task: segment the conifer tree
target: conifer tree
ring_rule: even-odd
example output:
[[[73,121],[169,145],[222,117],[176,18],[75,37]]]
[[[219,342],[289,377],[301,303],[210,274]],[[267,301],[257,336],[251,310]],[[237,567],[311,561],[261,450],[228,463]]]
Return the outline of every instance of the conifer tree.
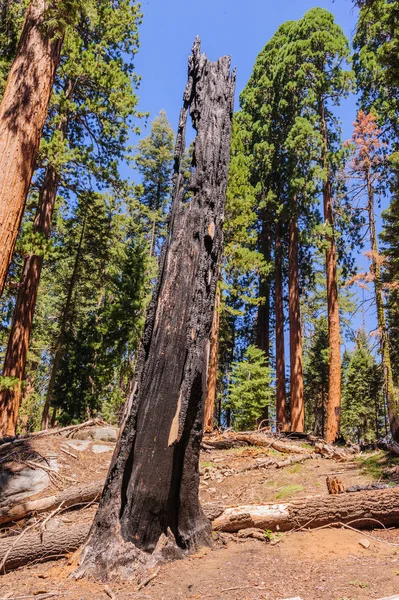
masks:
[[[376,308],[382,367],[384,394],[387,405],[391,432],[394,439],[399,440],[399,402],[394,387],[388,333],[385,313],[381,267],[383,259],[379,253],[375,219],[375,199],[383,189],[384,156],[385,148],[380,139],[382,133],[376,124],[377,118],[375,114],[366,114],[361,109],[354,124],[354,132],[352,138],[354,146],[354,155],[351,165],[350,176],[356,179],[356,197],[365,196],[368,216],[368,227],[371,247],[369,253],[371,264],[371,272],[368,280],[373,280],[375,302]]]
[[[150,134],[139,142],[137,146],[138,151],[134,158],[134,162],[138,172],[142,178],[142,183],[137,193],[141,201],[148,208],[150,255],[159,254],[160,247],[165,233],[165,225],[167,210],[170,203],[170,197],[172,186],[174,134],[167,118],[166,112],[162,110],[159,115],[152,121]]]
[[[249,345],[244,354],[242,361],[233,363],[232,367],[231,380],[229,386],[229,398],[228,403],[232,413],[232,423],[235,428],[239,430],[253,429],[256,425],[257,421],[261,416],[265,406],[272,407],[273,397],[273,392],[270,386],[271,380],[271,373],[265,353],[256,346]]]
[[[26,12],[22,31],[13,63],[10,70],[0,107],[0,294],[2,294],[8,269],[12,256],[32,176],[34,170],[42,132],[47,116],[48,106],[56,72],[60,59],[61,50],[67,24],[75,22],[82,8],[81,0],[63,1],[54,4],[48,1],[31,0]],[[13,424],[8,430],[13,432]]]
[[[347,364],[343,374],[342,433],[346,438],[356,442],[370,442],[380,438],[383,427],[383,419],[381,389],[381,371],[371,353],[365,332],[360,330],[357,335],[355,350],[347,356],[345,361]]]
[[[2,377],[17,379],[16,386],[2,390],[0,402],[4,406],[13,407],[13,421],[15,426],[21,394],[21,381],[24,376],[29,341],[46,245],[51,232],[52,215],[58,191],[68,196],[90,189],[94,179],[101,186],[109,185],[115,188],[123,186],[118,173],[117,158],[124,160],[131,118],[137,114],[135,88],[137,84],[133,61],[138,42],[137,27],[141,16],[137,3],[124,0],[111,6],[108,0],[97,3],[89,18],[81,19],[75,28],[68,28],[63,48],[60,67],[56,79],[49,111],[49,118],[45,126],[40,159],[35,181],[39,187],[39,200],[29,247],[26,251],[23,269],[9,339]],[[44,410],[43,426],[48,427],[48,401]],[[121,60],[119,52],[127,50],[131,53]]]

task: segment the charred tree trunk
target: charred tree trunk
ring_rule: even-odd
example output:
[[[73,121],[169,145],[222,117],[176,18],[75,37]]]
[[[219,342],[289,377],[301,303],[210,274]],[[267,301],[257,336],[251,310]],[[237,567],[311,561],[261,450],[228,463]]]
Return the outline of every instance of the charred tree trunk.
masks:
[[[290,334],[290,386],[291,408],[291,431],[296,432],[304,432],[304,392],[302,358],[302,338],[300,314],[299,279],[298,250],[298,221],[296,215],[291,218],[289,226],[289,312]]]
[[[225,57],[213,64],[201,52],[198,38],[189,59],[188,82],[184,96],[184,106],[181,112],[175,152],[175,181],[168,237],[163,247],[158,280],[148,312],[141,353],[137,368],[135,391],[127,403],[125,417],[100,504],[83,554],[79,574],[89,572],[102,579],[114,576],[128,578],[138,575],[157,558],[174,558],[201,545],[209,545],[211,528],[200,506],[198,497],[199,479],[198,463],[203,424],[207,365],[220,258],[222,249],[222,226],[228,171],[234,88],[234,77],[230,73],[230,59]],[[197,135],[194,143],[193,164],[195,168],[189,188],[195,193],[190,201],[185,202],[182,176],[179,172],[185,145],[186,122],[189,109]]]
[[[31,0],[26,16],[16,56],[10,71],[0,110],[0,296],[3,290],[6,276],[12,256],[35,164],[43,127],[47,116],[48,106],[63,40],[61,35],[56,35],[53,28],[46,27],[45,20],[50,3],[45,0]]]
[[[216,293],[214,313],[213,317],[210,351],[207,385],[207,390],[205,406],[204,427],[204,432],[211,432],[214,428],[214,421],[217,386],[218,357],[219,351],[219,337],[220,315],[220,308],[221,294],[220,287],[218,284]]]
[[[281,224],[277,222],[276,229],[275,254],[275,307],[276,329],[276,417],[278,430],[282,431],[286,431],[287,427],[286,386],[285,375],[285,354],[284,331],[283,285],[282,264],[281,229]]]
[[[339,432],[341,403],[341,366],[340,343],[340,324],[337,273],[337,257],[334,230],[333,198],[332,193],[331,176],[327,158],[328,148],[328,138],[324,104],[322,100],[320,111],[323,142],[323,168],[326,174],[323,189],[324,220],[329,229],[326,237],[329,244],[326,254],[327,303],[328,309],[329,347],[330,351],[329,372],[329,385],[327,411],[326,433],[325,438],[327,442],[334,442],[338,436]]]

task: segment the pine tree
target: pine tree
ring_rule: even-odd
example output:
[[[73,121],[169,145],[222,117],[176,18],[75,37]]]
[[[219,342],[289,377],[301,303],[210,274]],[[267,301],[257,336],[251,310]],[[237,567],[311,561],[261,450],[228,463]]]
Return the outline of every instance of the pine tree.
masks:
[[[355,350],[346,357],[347,365],[343,374],[343,390],[342,423],[341,430],[343,435],[350,440],[358,442],[370,442],[380,438],[383,427],[383,419],[381,389],[381,371],[370,351],[366,333],[360,329],[357,336]]]
[[[167,211],[170,201],[172,186],[173,160],[174,133],[168,121],[165,111],[161,111],[159,116],[154,119],[151,125],[151,131],[149,135],[138,143],[137,148],[138,152],[134,158],[135,165],[142,178],[141,186],[138,191],[141,201],[148,209],[150,255],[159,254],[160,248],[165,235],[165,227]]]
[[[271,382],[271,371],[268,365],[267,357],[263,351],[255,346],[249,345],[244,354],[242,361],[233,363],[232,368],[231,378],[229,386],[229,398],[228,403],[232,413],[232,422],[234,427],[238,430],[252,429],[256,426],[257,420],[262,416],[265,405],[271,407],[273,402],[273,392],[270,386]]]
[[[385,313],[381,267],[382,258],[379,253],[375,219],[375,199],[383,189],[382,175],[385,159],[384,154],[385,148],[380,140],[381,132],[376,123],[377,117],[372,114],[366,114],[361,109],[354,124],[354,132],[352,138],[354,146],[354,155],[351,165],[350,176],[356,178],[356,197],[365,196],[368,216],[368,225],[371,248],[369,254],[371,265],[371,273],[367,280],[372,280],[374,285],[374,293],[375,299],[382,366],[384,393],[387,405],[391,432],[394,439],[399,440],[399,407],[397,395],[394,388],[388,333]]]

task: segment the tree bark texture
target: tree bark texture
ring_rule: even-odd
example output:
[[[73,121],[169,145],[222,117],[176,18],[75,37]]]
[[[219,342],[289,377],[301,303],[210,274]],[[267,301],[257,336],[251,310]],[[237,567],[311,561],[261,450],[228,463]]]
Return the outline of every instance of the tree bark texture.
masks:
[[[260,304],[258,308],[256,334],[256,342],[258,347],[265,352],[266,355],[269,359],[270,351],[270,283],[269,276],[261,276],[259,283],[259,297],[263,299],[262,304]],[[262,210],[262,227],[260,237],[260,250],[263,255],[266,262],[270,262],[270,217]]]
[[[330,172],[327,155],[328,149],[328,138],[324,104],[322,100],[320,110],[323,144],[323,168],[326,174],[323,186],[323,196],[324,218],[326,224],[330,230],[326,236],[329,246],[326,252],[326,270],[328,317],[329,341],[330,356],[329,367],[329,385],[327,409],[327,417],[325,437],[326,441],[330,443],[335,441],[339,434],[341,403],[341,364],[340,341],[340,324],[337,275],[337,257],[334,230],[333,198]]]
[[[372,268],[374,279],[374,286],[377,314],[377,319],[380,336],[380,348],[382,364],[384,392],[386,402],[388,410],[388,415],[391,433],[394,440],[399,442],[399,405],[397,393],[395,390],[392,369],[389,345],[389,340],[385,314],[381,270],[381,266],[378,257],[378,245],[375,221],[374,204],[374,193],[369,171],[367,177],[368,209],[372,255]],[[377,430],[378,428],[378,418],[377,420]]]
[[[55,31],[46,27],[45,23],[46,13],[50,3],[45,0],[31,0],[26,15],[16,57],[11,68],[3,98],[0,107],[0,296],[3,290],[8,268],[11,260],[34,168],[43,128],[47,115],[48,105],[59,60],[63,40],[61,35],[55,35]]]
[[[289,312],[290,334],[290,387],[291,409],[291,432],[304,432],[305,421],[304,408],[303,360],[302,351],[302,339],[300,309],[299,284],[298,245],[298,221],[296,216],[293,216],[290,221],[289,228]]]
[[[197,38],[189,62],[188,78],[176,141],[174,187],[168,237],[162,251],[159,275],[147,316],[141,353],[138,362],[134,392],[127,403],[124,421],[98,510],[83,555],[78,575],[88,572],[101,579],[116,577],[128,579],[136,576],[157,560],[177,558],[199,546],[211,544],[210,525],[199,504],[199,454],[203,426],[207,368],[214,306],[222,248],[222,225],[227,183],[235,77],[230,74],[230,58],[224,57],[213,63],[200,53],[200,42]],[[186,122],[189,109],[197,135],[194,143],[193,164],[195,168],[190,184],[194,197],[184,202],[183,179],[179,169],[185,146]]]
[[[215,407],[217,388],[218,356],[219,352],[219,337],[220,315],[220,306],[221,296],[220,285],[218,285],[216,292],[214,313],[213,317],[211,339],[209,363],[207,382],[207,391],[205,405],[204,428],[204,432],[210,432],[214,430],[215,412]]]
[[[22,381],[24,377],[27,359],[29,343],[43,262],[43,254],[31,254],[25,257],[23,271],[19,286],[5,358],[3,372],[3,377],[12,377],[18,380],[13,388],[0,390],[0,436],[8,435],[14,436],[16,428],[22,392]],[[59,182],[59,175],[54,167],[49,165],[46,170],[45,176],[40,195],[34,226],[34,232],[42,235],[44,239],[48,239],[50,234],[52,218]]]
[[[356,493],[303,498],[284,503],[241,506],[227,509],[212,522],[215,530],[234,532],[251,527],[274,531],[287,531],[301,527],[314,528],[335,523],[351,523],[354,528],[375,528],[379,523],[385,526],[394,526],[399,524],[399,488],[368,491]]]
[[[61,526],[54,530],[42,531],[40,529],[29,532],[21,536],[6,537],[0,540],[0,565],[5,560],[1,574],[31,563],[38,563],[57,559],[69,553],[77,550],[84,542],[90,529],[90,525],[86,523],[81,523],[71,526]]]
[[[276,335],[276,411],[277,429],[280,431],[286,431],[288,422],[287,417],[286,394],[285,367],[284,318],[283,289],[282,258],[281,235],[281,224],[277,222],[276,229],[275,252],[275,303]]]

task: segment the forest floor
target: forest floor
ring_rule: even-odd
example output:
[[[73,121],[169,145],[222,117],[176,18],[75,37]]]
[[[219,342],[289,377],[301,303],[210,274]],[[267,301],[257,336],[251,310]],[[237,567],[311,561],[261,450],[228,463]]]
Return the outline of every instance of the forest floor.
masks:
[[[139,592],[135,583],[113,583],[108,586],[85,579],[77,581],[67,578],[76,566],[76,556],[63,558],[42,564],[31,565],[0,576],[0,599],[25,597],[50,598],[64,600],[126,600],[131,599],[174,600],[226,599],[233,600],[279,600],[299,597],[303,600],[375,600],[399,594],[399,529],[359,532],[338,528],[265,535],[265,541],[246,539],[234,534],[215,534],[214,549],[205,549],[181,561],[162,565],[156,578]],[[284,460],[287,456],[268,448],[248,447],[203,451],[201,457],[201,499],[203,503],[215,502],[228,506],[242,504],[286,501],[304,496],[327,495],[326,479],[327,475],[337,475],[346,486],[363,485],[382,480],[387,482],[395,480],[394,468],[399,461],[380,450],[351,456],[344,462],[321,458],[310,459],[298,464],[278,469],[271,467],[237,473],[242,467],[251,467],[266,456]],[[87,483],[105,479],[113,447],[111,442],[90,441],[82,443],[57,437],[31,439],[14,451],[12,465],[0,446],[0,479],[5,463],[9,472],[22,468],[36,457],[51,459],[54,470],[48,487],[35,497],[39,498],[76,483]],[[58,514],[55,518],[71,524],[92,519],[96,508],[95,503],[86,507]],[[27,520],[13,527],[15,535],[32,522]],[[101,453],[93,453],[93,446],[102,445]],[[5,527],[0,533],[0,538],[11,533]]]

